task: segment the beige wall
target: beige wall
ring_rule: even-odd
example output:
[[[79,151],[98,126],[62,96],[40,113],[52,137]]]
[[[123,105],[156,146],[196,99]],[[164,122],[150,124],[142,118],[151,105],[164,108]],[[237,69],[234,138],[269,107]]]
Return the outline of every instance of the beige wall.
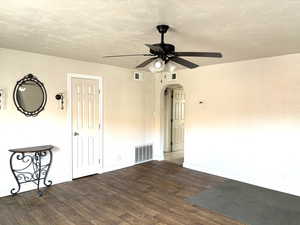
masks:
[[[185,163],[187,167],[227,177],[294,194],[300,195],[300,96],[300,54],[290,55],[224,64],[202,67],[192,70],[186,70],[178,71],[178,79],[175,83],[183,84],[186,95]],[[160,92],[165,83],[159,75],[156,79],[155,136],[156,156],[162,159],[160,116]],[[202,100],[205,104],[198,104]]]
[[[67,110],[61,111],[55,96],[59,92],[67,93],[67,73],[73,73],[94,75],[103,77],[104,108],[104,170],[110,170],[127,166],[132,165],[134,161],[134,146],[144,144],[149,142],[147,133],[151,132],[153,113],[153,107],[151,101],[154,89],[148,84],[152,82],[153,77],[149,74],[145,74],[144,81],[134,81],[132,77],[132,71],[116,67],[67,59],[12,50],[4,49],[0,49],[0,89],[5,89],[7,97],[7,105],[6,110],[0,111],[0,176],[1,180],[0,191],[0,196],[8,194],[10,189],[15,186],[15,181],[9,169],[9,154],[7,150],[11,148],[24,147],[47,144],[51,144],[57,147],[54,156],[53,166],[49,176],[55,183],[66,181],[71,179],[71,152],[68,133],[67,120]],[[13,89],[17,81],[29,73],[33,73],[44,83],[48,93],[48,101],[45,110],[36,117],[32,118],[28,118],[16,110],[12,100]],[[68,98],[65,103],[68,104]]]
[[[132,165],[134,158],[134,146],[146,143],[155,142],[155,159],[163,159],[163,147],[161,139],[162,126],[160,121],[162,89],[169,84],[181,84],[184,88],[186,95],[185,166],[191,168],[294,194],[300,195],[300,155],[299,151],[300,113],[300,54],[290,55],[203,67],[193,70],[178,70],[178,81],[169,83],[163,80],[162,75],[145,73],[144,81],[133,81],[130,70],[98,64],[5,49],[0,49],[0,89],[6,89],[7,101],[6,110],[0,112],[0,175],[1,179],[0,196],[8,194],[15,183],[9,169],[9,148],[21,147],[44,144],[54,144],[57,148],[54,155],[54,163],[50,175],[55,183],[71,180],[71,150],[69,146],[67,123],[67,110],[61,111],[54,97],[58,92],[67,92],[67,73],[73,73],[103,76],[104,102],[104,169],[109,170]],[[45,84],[48,94],[48,102],[45,110],[37,118],[27,118],[15,109],[12,99],[12,92],[16,81],[29,73],[34,73]],[[205,104],[198,104],[201,100]]]

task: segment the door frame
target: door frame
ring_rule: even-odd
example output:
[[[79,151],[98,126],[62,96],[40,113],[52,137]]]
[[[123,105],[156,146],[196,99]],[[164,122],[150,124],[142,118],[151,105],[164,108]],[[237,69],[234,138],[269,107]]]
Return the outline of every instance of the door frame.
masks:
[[[104,108],[103,99],[103,80],[102,76],[90,75],[84,74],[68,73],[67,76],[67,102],[70,104],[67,104],[67,117],[69,140],[70,155],[71,167],[71,179],[75,179],[73,177],[73,140],[72,111],[72,78],[90,79],[97,80],[98,80],[99,84],[100,93],[99,96],[99,119],[100,125],[99,134],[100,150],[99,148],[100,153],[101,161],[100,161],[98,173],[102,173],[104,164],[104,160],[103,141],[104,140],[103,136],[104,132],[103,133],[104,126],[103,111],[104,113],[103,106]]]
[[[160,100],[159,106],[160,104],[160,110],[158,116],[160,126],[159,127],[159,149],[158,147],[159,152],[157,160],[165,160],[165,152],[164,152],[166,144],[165,141],[165,134],[166,136],[165,127],[166,122],[165,119],[165,115],[166,111],[165,106],[165,97],[164,93],[167,88],[172,88],[172,89],[176,88],[180,88],[184,90],[185,91],[184,87],[182,84],[178,83],[169,83],[171,84],[167,84],[161,87],[160,91],[159,102]],[[186,140],[185,136],[186,132],[186,126],[184,126],[184,140]],[[184,143],[184,157],[185,155],[185,145]],[[186,117],[186,108],[185,110],[185,119]]]

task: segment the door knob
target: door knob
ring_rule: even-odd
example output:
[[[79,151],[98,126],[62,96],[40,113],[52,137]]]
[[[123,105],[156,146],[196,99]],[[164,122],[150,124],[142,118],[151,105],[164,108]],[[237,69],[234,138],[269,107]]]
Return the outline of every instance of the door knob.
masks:
[[[78,132],[74,132],[74,136],[79,136],[79,133]]]

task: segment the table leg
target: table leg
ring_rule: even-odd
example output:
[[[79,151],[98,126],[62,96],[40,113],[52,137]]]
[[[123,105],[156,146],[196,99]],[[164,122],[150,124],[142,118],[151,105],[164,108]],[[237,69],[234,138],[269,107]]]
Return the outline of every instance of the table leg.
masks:
[[[14,188],[12,188],[10,192],[12,195],[13,196],[17,195],[17,194],[20,190],[20,186],[21,188],[19,180],[16,174],[14,169],[13,168],[12,162],[13,158],[16,153],[13,153],[10,158],[10,167],[13,174],[18,185],[18,189],[17,190]],[[21,159],[24,158],[24,153],[23,155],[22,153],[21,158],[19,156],[21,155],[18,155],[16,156],[18,157]]]
[[[50,187],[52,185],[52,181],[51,180],[47,180],[48,173],[50,169],[52,162],[52,156],[53,158],[52,153],[52,152],[53,151],[49,150],[48,151],[50,155],[49,163],[45,174],[44,180],[44,184],[46,187]]]
[[[37,163],[38,169],[37,184],[37,191],[39,196],[42,196],[43,194],[41,190],[40,192],[40,186],[41,170],[41,153],[39,152],[37,153],[35,153],[35,155]]]

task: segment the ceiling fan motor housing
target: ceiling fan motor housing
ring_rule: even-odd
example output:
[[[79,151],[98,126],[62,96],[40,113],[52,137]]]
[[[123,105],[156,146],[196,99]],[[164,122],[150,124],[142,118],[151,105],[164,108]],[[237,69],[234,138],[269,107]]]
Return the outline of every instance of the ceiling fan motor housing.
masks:
[[[172,54],[174,54],[175,50],[175,46],[171,44],[163,43],[156,43],[158,44],[153,44],[153,46],[157,46],[161,47],[164,51],[156,51],[152,49],[150,49],[150,53],[156,55],[162,56],[166,56]]]

